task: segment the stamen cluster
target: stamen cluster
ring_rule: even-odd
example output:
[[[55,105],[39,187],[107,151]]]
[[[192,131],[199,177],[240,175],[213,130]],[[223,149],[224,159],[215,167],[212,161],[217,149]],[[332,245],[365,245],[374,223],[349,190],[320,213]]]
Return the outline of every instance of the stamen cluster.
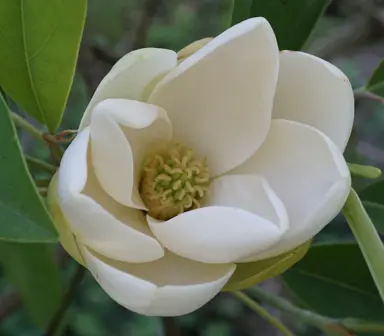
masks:
[[[148,214],[157,219],[166,220],[171,218],[186,211],[201,207],[201,202],[208,190],[209,178],[210,178],[207,165],[205,160],[197,160],[192,149],[186,148],[179,144],[175,144],[165,150],[150,157],[145,160],[141,180],[140,191],[144,203],[148,209]]]

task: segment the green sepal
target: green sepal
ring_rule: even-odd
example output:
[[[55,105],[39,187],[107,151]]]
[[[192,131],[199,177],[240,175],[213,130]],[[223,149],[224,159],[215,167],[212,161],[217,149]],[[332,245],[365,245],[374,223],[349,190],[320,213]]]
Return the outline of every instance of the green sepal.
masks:
[[[244,263],[238,263],[234,273],[223,289],[223,291],[235,291],[245,289],[262,282],[268,279],[279,275],[284,272],[302,259],[309,249],[312,241],[309,241],[291,251],[278,256],[254,262]]]

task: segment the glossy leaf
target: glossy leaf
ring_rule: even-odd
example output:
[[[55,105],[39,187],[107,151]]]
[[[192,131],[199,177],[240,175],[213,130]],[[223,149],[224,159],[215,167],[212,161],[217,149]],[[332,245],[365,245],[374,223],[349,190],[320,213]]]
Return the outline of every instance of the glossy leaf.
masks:
[[[2,97],[0,95],[0,155],[1,159],[0,172],[0,240],[7,240],[17,242],[53,242],[57,241],[57,235],[52,225],[50,217],[44,206],[40,197],[38,194],[27,168],[17,137],[15,128],[10,117],[9,111]]]
[[[272,26],[276,36],[280,50],[301,50],[311,33],[317,22],[329,4],[331,0],[254,0],[251,9],[251,16],[255,17],[258,16],[265,17]]]
[[[365,90],[380,96],[384,98],[384,59],[378,66],[375,70],[367,84],[365,88]]]
[[[76,61],[84,24],[86,9],[86,0],[0,0],[0,84],[9,95],[28,113],[47,126],[50,131],[54,131],[59,125],[69,93],[74,73]]]
[[[302,301],[310,308],[322,314],[332,317],[341,318],[346,316],[374,320],[380,320],[384,321],[384,307],[358,245],[354,243],[346,243],[342,244],[330,244],[313,246],[302,260],[295,266],[286,272],[282,277],[288,286],[297,296]]]
[[[61,303],[62,293],[59,270],[54,259],[52,246],[44,244],[24,244],[0,242],[0,264],[6,276],[17,290],[30,317],[40,328],[45,328],[55,312],[56,312]]]
[[[311,243],[310,241],[292,251],[276,257],[249,263],[239,263],[233,275],[223,289],[225,291],[233,291],[248,288],[254,285],[262,282],[268,279],[279,275],[291,267],[301,259],[307,252]]]

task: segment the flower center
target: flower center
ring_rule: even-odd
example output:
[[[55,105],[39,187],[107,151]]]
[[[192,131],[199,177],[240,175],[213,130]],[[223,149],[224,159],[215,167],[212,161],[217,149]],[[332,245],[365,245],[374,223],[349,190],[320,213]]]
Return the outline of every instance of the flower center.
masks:
[[[148,214],[157,219],[166,220],[171,218],[186,211],[201,207],[201,201],[208,191],[209,177],[208,167],[205,160],[200,160],[196,159],[194,151],[179,144],[174,144],[169,146],[165,149],[147,158],[144,162],[140,187],[140,192],[144,203],[148,209]]]

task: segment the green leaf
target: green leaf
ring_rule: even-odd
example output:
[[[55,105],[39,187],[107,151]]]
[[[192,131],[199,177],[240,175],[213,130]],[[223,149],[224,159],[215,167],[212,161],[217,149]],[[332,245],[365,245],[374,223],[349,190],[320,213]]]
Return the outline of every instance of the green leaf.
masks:
[[[0,0],[0,84],[9,95],[28,113],[47,126],[50,131],[54,131],[59,125],[70,90],[85,19],[86,7],[86,0]]]
[[[54,260],[52,246],[44,244],[20,244],[14,243],[0,242],[0,260],[1,266],[6,276],[15,287],[21,298],[25,307],[33,322],[37,324],[40,328],[45,328],[55,312],[56,312],[61,302],[62,295],[62,291],[59,270]]]
[[[311,33],[315,25],[329,4],[331,0],[254,0],[251,9],[251,16],[255,17],[258,16],[265,17],[269,22],[273,28],[277,39],[280,50],[301,50]]]
[[[367,212],[379,233],[384,234],[384,179],[379,181],[371,184],[359,192],[359,196]]]
[[[384,205],[384,179],[380,180],[370,184],[358,193],[361,200],[380,204]]]
[[[365,90],[377,95],[384,97],[384,59],[375,70],[369,81],[365,88]]]
[[[25,163],[17,137],[15,128],[10,117],[9,111],[2,97],[0,95],[0,155],[1,159],[0,172],[0,240],[7,240],[17,242],[53,242],[57,241],[57,235],[52,225],[50,217],[41,200],[34,185]]]
[[[235,291],[245,289],[262,282],[268,279],[279,275],[296,263],[305,255],[309,248],[311,243],[309,240],[308,242],[298,247],[294,250],[272,258],[248,263],[239,263],[234,273],[223,289],[225,291]]]
[[[231,25],[234,25],[247,19],[251,17],[251,7],[253,3],[253,0],[233,0],[232,14]]]
[[[302,260],[295,266],[286,272],[282,277],[288,286],[298,297],[302,301],[312,309],[320,313],[331,317],[340,318],[347,316],[351,317],[383,321],[384,319],[384,307],[358,245],[354,243],[314,245]]]
[[[384,205],[376,203],[370,202],[362,202],[368,214],[376,228],[379,233],[384,235]]]

